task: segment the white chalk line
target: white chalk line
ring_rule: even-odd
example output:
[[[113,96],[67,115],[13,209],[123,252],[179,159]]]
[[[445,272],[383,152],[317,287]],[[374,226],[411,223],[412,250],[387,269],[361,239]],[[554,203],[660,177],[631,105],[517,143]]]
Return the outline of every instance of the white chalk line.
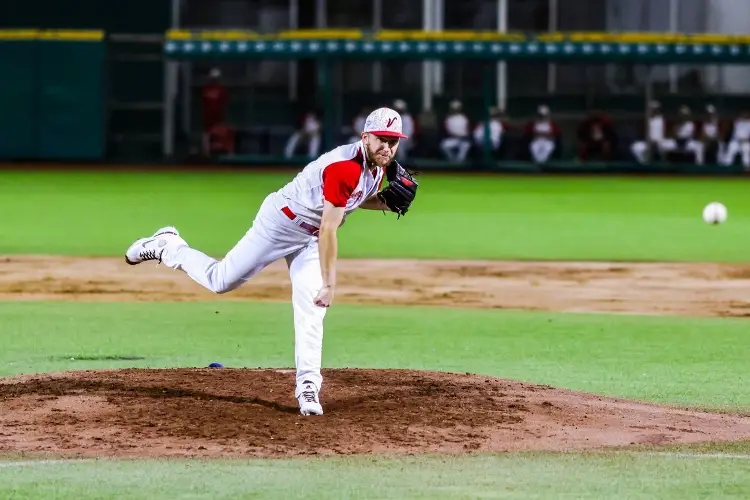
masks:
[[[46,460],[36,460],[14,461],[0,461],[0,469],[4,468],[25,467],[38,467],[56,465],[67,465],[77,463],[85,463],[97,461],[96,459],[55,459],[53,460],[50,459]]]
[[[750,454],[724,453],[677,452],[625,452],[621,454],[631,455],[655,457],[697,459],[712,459],[745,460],[750,461]],[[106,459],[60,459],[12,461],[0,461],[0,469],[7,468],[42,467],[46,466],[65,465],[80,463],[88,463],[105,461]]]
[[[724,453],[711,453],[689,452],[632,452],[632,454],[646,456],[679,458],[702,459],[721,459],[744,460],[750,460],[750,454]]]

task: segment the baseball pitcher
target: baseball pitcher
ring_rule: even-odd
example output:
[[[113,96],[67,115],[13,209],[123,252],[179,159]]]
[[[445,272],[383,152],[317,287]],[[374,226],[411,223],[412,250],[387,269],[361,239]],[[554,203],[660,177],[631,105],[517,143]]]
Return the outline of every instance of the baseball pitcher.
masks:
[[[318,397],[322,384],[321,366],[324,316],[333,302],[337,283],[336,266],[338,249],[337,231],[349,214],[358,208],[389,211],[405,215],[417,194],[418,183],[410,173],[394,160],[401,139],[408,138],[402,132],[401,115],[391,108],[378,108],[368,116],[359,141],[332,149],[308,164],[292,181],[266,197],[247,232],[222,260],[216,260],[202,252],[189,246],[174,227],[164,227],[151,236],[136,240],[126,251],[125,261],[132,265],[151,260],[155,260],[173,269],[181,270],[206,289],[221,294],[236,289],[274,261],[284,258],[288,266],[291,280],[295,336],[296,396],[302,415],[323,415],[323,410]],[[382,188],[384,177],[388,179],[388,187]]]

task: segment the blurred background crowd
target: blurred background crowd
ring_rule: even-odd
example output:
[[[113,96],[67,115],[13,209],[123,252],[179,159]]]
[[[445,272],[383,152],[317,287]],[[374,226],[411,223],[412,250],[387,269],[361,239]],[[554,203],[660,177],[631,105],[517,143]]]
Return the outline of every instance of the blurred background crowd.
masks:
[[[370,106],[364,106],[346,122],[342,123],[334,140],[336,144],[357,141],[367,115],[376,106],[390,106],[401,113],[408,141],[403,141],[398,153],[403,162],[412,157],[441,159],[457,165],[481,161],[485,132],[489,131],[492,155],[495,160],[529,161],[540,164],[559,158],[580,162],[601,161],[676,162],[702,164],[740,164],[750,172],[750,112],[744,109],[721,113],[708,98],[694,108],[673,99],[676,109],[665,110],[660,100],[649,100],[643,113],[638,111],[640,104],[634,101],[635,111],[629,112],[602,108],[569,110],[557,116],[546,101],[540,101],[532,111],[512,117],[505,110],[493,105],[489,110],[489,124],[484,123],[482,110],[468,110],[460,99],[450,99],[442,111],[432,108],[414,112],[414,106],[399,98],[389,103],[374,97]],[[298,156],[313,158],[322,153],[322,111],[311,107],[288,122],[264,129],[262,120],[236,121],[230,119],[229,89],[222,83],[220,70],[214,67],[201,90],[203,152],[207,155],[255,153],[279,154],[289,159]],[[269,139],[272,133],[277,137],[274,146]]]
[[[556,160],[584,162],[617,161],[741,164],[750,169],[748,70],[743,67],[680,64],[649,66],[631,64],[561,63],[513,61],[496,65],[489,130],[494,159],[543,163]],[[335,132],[331,145],[356,139],[367,111],[384,104],[401,111],[410,138],[401,148],[400,155],[466,165],[481,161],[485,108],[481,93],[481,62],[469,61],[341,61],[334,64],[333,82],[336,105],[334,110],[320,109],[315,61],[216,61],[189,63],[184,72],[184,91],[190,93],[191,110],[182,130],[194,154],[270,155],[288,158],[313,157],[322,152],[323,112],[333,112]],[[750,33],[750,16],[736,16],[746,5],[745,0],[428,0],[396,3],[389,0],[218,0],[209,4],[195,0],[182,1],[181,26],[196,29],[227,29],[240,27],[262,32],[298,28],[316,28],[488,30],[533,32],[558,31],[605,31]]]

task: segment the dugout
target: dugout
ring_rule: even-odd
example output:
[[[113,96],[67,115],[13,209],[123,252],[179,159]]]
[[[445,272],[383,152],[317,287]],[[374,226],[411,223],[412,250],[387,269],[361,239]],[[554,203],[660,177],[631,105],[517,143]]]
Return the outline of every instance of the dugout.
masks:
[[[654,65],[674,63],[707,64],[747,64],[750,60],[750,36],[657,34],[651,33],[550,33],[538,34],[467,31],[448,32],[392,31],[367,32],[354,29],[338,30],[298,30],[267,34],[244,31],[168,31],[164,46],[166,62],[163,152],[167,157],[179,153],[180,124],[176,114],[197,111],[196,101],[185,101],[181,67],[187,64],[238,63],[250,60],[315,61],[317,88],[314,103],[300,103],[323,111],[323,147],[327,148],[344,140],[351,131],[346,129],[347,119],[363,106],[389,105],[396,98],[407,99],[411,109],[429,108],[440,112],[446,107],[449,96],[429,96],[430,102],[425,102],[427,92],[408,95],[401,93],[364,94],[342,93],[336,86],[337,64],[345,60],[409,60],[418,62],[453,59],[480,63],[484,69],[477,87],[482,89],[479,97],[464,100],[468,113],[486,118],[490,107],[498,103],[499,97],[492,77],[499,62],[512,60],[578,62],[589,64],[636,63],[646,68]],[[241,165],[289,163],[279,155],[281,141],[290,132],[289,125],[303,109],[282,97],[258,94],[253,103],[239,102],[234,109],[236,121],[263,122],[248,127],[250,148],[219,161]],[[643,123],[646,104],[656,95],[653,86],[647,85],[642,91],[629,95],[592,97],[581,94],[551,96],[546,102],[561,120],[583,109],[598,107],[618,112],[626,137],[634,136]],[[709,102],[721,109],[745,109],[750,107],[747,96],[690,96],[658,95],[666,112],[685,104],[697,108]],[[472,163],[473,167],[494,170],[533,169],[537,167],[492,158],[486,143],[479,161]],[[506,98],[503,103],[509,116],[524,118],[539,104],[538,98]],[[418,160],[421,168],[455,167],[439,160]],[[565,156],[568,150],[563,147],[562,158],[546,168],[570,168]],[[611,169],[619,166],[589,164],[575,169]],[[642,168],[626,161],[620,168]],[[706,166],[713,172],[722,171],[720,166]],[[295,158],[297,163],[304,163],[307,158]]]

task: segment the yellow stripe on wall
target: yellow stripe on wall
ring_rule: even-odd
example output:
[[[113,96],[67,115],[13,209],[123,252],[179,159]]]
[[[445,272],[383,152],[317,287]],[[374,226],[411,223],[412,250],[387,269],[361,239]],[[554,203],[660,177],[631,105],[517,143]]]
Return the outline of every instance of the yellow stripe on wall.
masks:
[[[104,38],[104,31],[92,30],[44,30],[28,29],[26,30],[0,30],[0,40],[5,41],[25,41],[42,40],[65,41],[82,41],[101,42]]]
[[[530,35],[520,32],[509,32],[456,30],[436,31],[408,30],[384,30],[368,35],[357,29],[310,29],[306,30],[286,30],[278,33],[260,34],[256,32],[239,30],[231,31],[203,31],[171,30],[166,33],[168,40],[230,41],[235,40],[311,40],[334,39],[393,41],[417,41],[514,42],[587,42],[660,44],[664,43],[707,44],[750,44],[750,35],[730,35],[706,33],[700,34],[685,34],[642,32],[623,32],[619,33],[599,32],[563,32],[541,33]]]

